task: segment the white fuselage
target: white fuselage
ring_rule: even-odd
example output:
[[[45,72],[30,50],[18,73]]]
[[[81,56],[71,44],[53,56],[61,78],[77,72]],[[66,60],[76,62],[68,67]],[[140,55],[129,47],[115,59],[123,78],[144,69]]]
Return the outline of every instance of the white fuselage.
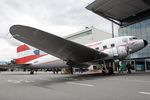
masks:
[[[109,56],[104,59],[115,59],[113,60],[117,59],[121,60],[128,56],[128,55],[137,51],[145,47],[144,43],[142,39],[137,39],[136,37],[132,36],[124,36],[122,37],[118,37],[105,40],[92,43],[85,45],[86,46],[96,50],[100,52],[100,53],[102,52],[108,55]],[[47,55],[41,57],[33,60],[29,62],[27,62],[27,64],[31,64],[36,67],[64,67],[69,65],[66,65],[66,62],[62,60],[51,55],[47,54]]]

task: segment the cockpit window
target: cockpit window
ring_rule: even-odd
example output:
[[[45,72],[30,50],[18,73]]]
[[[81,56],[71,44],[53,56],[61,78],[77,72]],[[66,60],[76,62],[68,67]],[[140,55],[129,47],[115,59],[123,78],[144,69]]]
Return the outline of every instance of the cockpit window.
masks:
[[[135,37],[133,37],[133,39],[138,39]]]
[[[129,40],[136,40],[138,38],[135,37],[131,37],[133,38],[129,38]]]

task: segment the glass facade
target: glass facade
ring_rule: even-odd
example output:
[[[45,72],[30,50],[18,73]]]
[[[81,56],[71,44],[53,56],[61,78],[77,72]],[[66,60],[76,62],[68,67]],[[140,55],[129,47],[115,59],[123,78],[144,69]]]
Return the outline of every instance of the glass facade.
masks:
[[[136,23],[126,27],[120,28],[119,28],[118,32],[119,36],[137,36],[135,37],[140,38],[148,41],[149,44],[143,49],[129,56],[132,58],[145,58],[145,57],[147,58],[148,57],[149,59],[150,55],[150,19],[147,20],[145,20],[141,22]]]

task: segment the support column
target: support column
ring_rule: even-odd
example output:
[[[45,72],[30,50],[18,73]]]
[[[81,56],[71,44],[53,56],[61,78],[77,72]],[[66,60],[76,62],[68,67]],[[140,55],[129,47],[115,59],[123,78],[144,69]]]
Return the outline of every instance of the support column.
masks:
[[[144,62],[145,60],[145,72],[147,69],[147,63],[145,58]]]

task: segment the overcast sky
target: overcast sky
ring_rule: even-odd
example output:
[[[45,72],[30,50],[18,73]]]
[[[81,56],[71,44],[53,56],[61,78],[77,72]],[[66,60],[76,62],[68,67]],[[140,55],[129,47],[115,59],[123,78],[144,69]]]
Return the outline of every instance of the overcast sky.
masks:
[[[95,0],[0,0],[0,45],[1,43],[0,50],[0,60],[10,60],[14,58],[16,58],[16,47],[22,43],[18,41],[14,39],[13,39],[9,33],[9,27],[15,24],[19,24],[31,26],[57,35],[62,37],[75,32],[82,30],[86,27],[89,26],[87,27],[93,26],[104,31],[111,33],[111,22],[110,22],[103,18],[93,13],[85,8],[88,4],[94,1]],[[115,33],[117,33],[117,26],[115,26]]]

